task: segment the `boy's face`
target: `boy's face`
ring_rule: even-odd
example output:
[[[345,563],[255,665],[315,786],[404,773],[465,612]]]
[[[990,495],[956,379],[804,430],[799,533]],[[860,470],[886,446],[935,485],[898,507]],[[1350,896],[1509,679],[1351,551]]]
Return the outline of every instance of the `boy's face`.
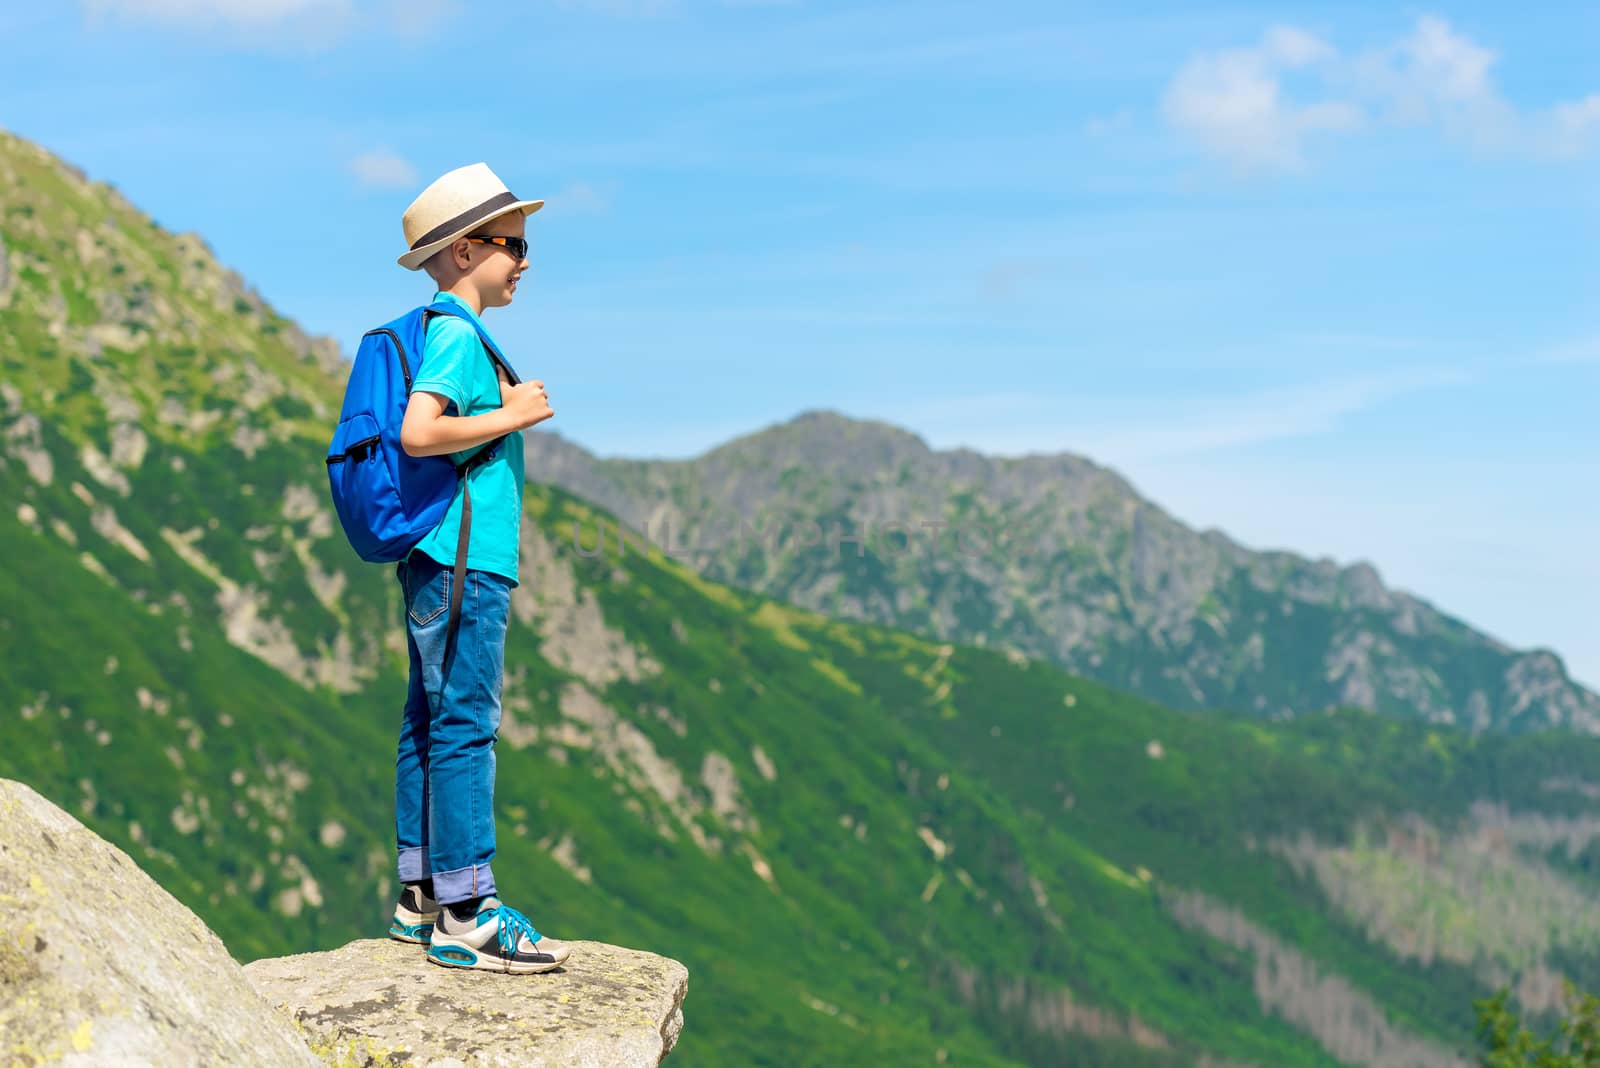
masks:
[[[479,292],[484,307],[508,306],[513,300],[518,280],[529,261],[524,257],[517,257],[504,246],[475,241],[469,243],[470,266],[468,276]],[[476,229],[473,236],[488,236],[525,237],[526,219],[521,211],[515,211],[489,221]]]

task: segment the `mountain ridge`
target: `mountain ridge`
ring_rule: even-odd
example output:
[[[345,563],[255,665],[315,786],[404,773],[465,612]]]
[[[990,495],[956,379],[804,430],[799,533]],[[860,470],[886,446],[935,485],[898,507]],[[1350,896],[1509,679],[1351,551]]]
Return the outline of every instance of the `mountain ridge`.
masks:
[[[671,532],[701,574],[835,616],[901,626],[941,640],[995,642],[1178,707],[1227,707],[1278,718],[1342,704],[1480,729],[1530,730],[1563,725],[1600,733],[1600,697],[1572,679],[1555,651],[1518,650],[1448,614],[1421,596],[1387,587],[1372,563],[1247,548],[1219,528],[1193,529],[1145,498],[1117,471],[1070,452],[991,456],[966,448],[935,451],[916,433],[885,423],[815,409],[678,461],[603,458],[554,432],[527,441],[526,471],[603,505],[636,530]],[[899,522],[910,529],[859,566],[839,542],[793,547],[743,535],[730,552],[719,531],[759,532],[815,522],[843,534]],[[992,534],[1007,545],[1003,557],[975,561],[953,552],[932,553],[916,533],[934,523]]]
[[[1048,659],[835,618],[713,580],[662,552],[584,553],[614,514],[552,483],[525,487],[521,584],[513,595],[496,787],[497,877],[511,902],[555,936],[642,947],[686,963],[698,984],[680,1054],[705,1063],[945,1060],[964,1064],[1211,1065],[1457,1064],[1471,1033],[1470,999],[1509,981],[1532,1012],[1547,1008],[1551,978],[1600,979],[1600,741],[1560,730],[1505,737],[1345,710],[1278,723],[1172,709],[1065,671]],[[25,782],[124,850],[245,958],[331,948],[382,932],[395,888],[389,780],[406,675],[399,592],[387,569],[359,564],[339,533],[321,477],[331,413],[341,387],[270,310],[239,310],[203,250],[118,210],[0,137],[0,222],[14,285],[1,316],[0,551],[18,565],[0,570],[0,775]]]

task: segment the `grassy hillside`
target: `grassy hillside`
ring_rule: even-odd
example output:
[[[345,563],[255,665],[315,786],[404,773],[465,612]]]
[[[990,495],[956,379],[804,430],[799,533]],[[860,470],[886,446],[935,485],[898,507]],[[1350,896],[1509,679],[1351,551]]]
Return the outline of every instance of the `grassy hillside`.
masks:
[[[1538,1011],[1556,974],[1593,984],[1599,959],[1590,925],[1600,872],[1600,745],[1571,735],[1493,738],[1345,712],[1277,725],[1169,710],[1027,658],[824,617],[712,582],[655,552],[586,553],[607,513],[559,488],[529,486],[498,763],[496,868],[505,896],[553,934],[643,947],[684,961],[692,975],[679,1057],[692,1064],[1452,1064],[1470,1040],[1471,998],[1506,980]],[[26,144],[0,138],[0,230],[7,252],[0,287],[1,549],[14,564],[0,572],[0,775],[26,781],[118,844],[215,928],[239,959],[333,946],[382,931],[392,895],[392,764],[405,678],[397,589],[388,569],[358,564],[333,524],[320,461],[340,384],[337,363],[226,275],[195,240],[167,235],[118,198]]]

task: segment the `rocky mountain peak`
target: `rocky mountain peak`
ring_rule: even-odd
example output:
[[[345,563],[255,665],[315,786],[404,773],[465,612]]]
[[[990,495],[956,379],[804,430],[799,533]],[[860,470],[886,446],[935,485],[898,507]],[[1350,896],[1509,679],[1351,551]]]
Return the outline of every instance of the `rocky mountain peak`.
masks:
[[[790,419],[734,439],[705,453],[700,459],[708,466],[757,463],[778,468],[800,463],[826,470],[842,472],[872,470],[923,460],[932,453],[926,442],[915,434],[882,421],[853,418],[832,410],[808,410]]]
[[[694,554],[687,561],[705,576],[846,618],[869,620],[947,640],[1002,644],[1169,704],[1242,708],[1279,717],[1341,704],[1474,727],[1525,730],[1560,724],[1600,732],[1600,697],[1573,682],[1553,655],[1513,651],[1412,594],[1388,588],[1373,564],[1249,549],[1216,529],[1198,533],[1145,498],[1121,474],[1067,451],[999,458],[968,449],[934,450],[919,435],[884,422],[813,409],[683,461],[598,460],[574,443],[530,435],[527,472],[599,503],[635,526],[681,532],[685,544],[702,545],[739,522],[755,529],[782,529],[815,520],[841,527],[906,525],[914,535],[937,523],[983,535],[994,551],[981,555],[939,550],[878,554],[890,578],[862,569],[833,544],[798,553]]]

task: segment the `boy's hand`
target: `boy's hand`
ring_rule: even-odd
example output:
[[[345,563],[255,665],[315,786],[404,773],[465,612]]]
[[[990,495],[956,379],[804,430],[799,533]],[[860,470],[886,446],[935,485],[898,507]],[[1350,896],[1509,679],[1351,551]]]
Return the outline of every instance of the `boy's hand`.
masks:
[[[513,386],[501,382],[502,406],[515,422],[517,430],[532,427],[555,415],[549,404],[543,382],[538,379]]]

